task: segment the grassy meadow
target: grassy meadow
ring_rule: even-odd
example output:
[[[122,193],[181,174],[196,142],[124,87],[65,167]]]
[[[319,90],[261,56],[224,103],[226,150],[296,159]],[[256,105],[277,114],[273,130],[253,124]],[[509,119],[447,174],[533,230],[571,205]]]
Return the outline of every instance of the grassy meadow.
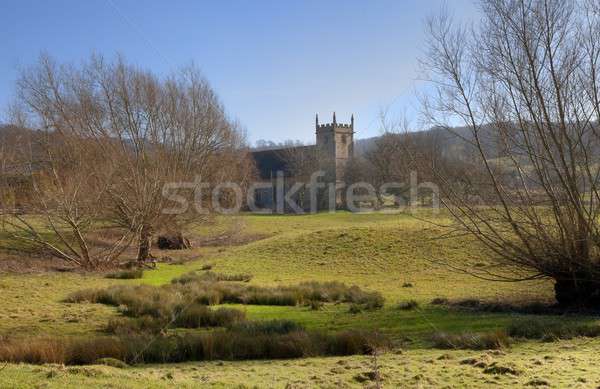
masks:
[[[0,367],[0,388],[27,387],[61,388],[98,387],[126,388],[211,387],[307,388],[312,387],[362,387],[377,384],[368,372],[379,371],[382,387],[484,387],[508,385],[528,387],[599,387],[600,379],[598,348],[600,339],[575,337],[568,340],[516,341],[500,350],[439,349],[431,338],[435,334],[474,334],[504,331],[514,322],[534,315],[459,309],[431,303],[433,299],[497,301],[507,302],[552,301],[552,284],[546,281],[519,283],[491,283],[448,269],[447,263],[489,266],[486,251],[469,237],[444,237],[444,229],[436,225],[448,222],[443,215],[357,214],[341,212],[335,214],[297,215],[247,215],[219,217],[212,224],[193,227],[190,233],[196,244],[193,250],[155,252],[158,256],[167,255],[174,259],[173,263],[159,263],[156,270],[147,270],[141,279],[122,280],[105,278],[103,274],[85,274],[58,272],[5,273],[0,275],[1,304],[0,317],[0,336],[14,338],[38,336],[84,336],[100,333],[110,319],[122,316],[115,307],[88,303],[64,303],[65,296],[82,289],[135,284],[163,285],[184,274],[210,267],[212,271],[225,274],[251,274],[249,285],[266,286],[293,285],[305,281],[338,281],[381,293],[386,300],[383,309],[350,312],[347,304],[326,304],[318,311],[306,306],[227,305],[244,311],[250,320],[289,319],[311,330],[336,331],[350,329],[377,330],[392,339],[393,347],[380,355],[276,360],[199,362],[161,365],[141,365],[125,368],[95,365],[79,366],[8,364]],[[596,325],[597,317],[567,317],[535,315],[536,320],[549,323],[568,321]]]

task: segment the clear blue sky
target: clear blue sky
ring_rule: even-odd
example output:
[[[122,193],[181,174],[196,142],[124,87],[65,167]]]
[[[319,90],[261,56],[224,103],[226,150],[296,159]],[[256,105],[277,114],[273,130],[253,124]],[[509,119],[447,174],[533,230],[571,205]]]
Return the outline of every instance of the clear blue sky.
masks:
[[[302,1],[283,0],[163,1],[76,0],[62,1],[0,0],[0,106],[4,107],[12,96],[19,68],[34,62],[43,50],[61,62],[78,62],[95,52],[110,56],[121,52],[129,61],[161,74],[192,62],[200,67],[224,102],[228,112],[246,127],[250,141],[297,139],[312,143],[314,136],[314,114],[318,112],[323,121],[330,119],[332,110],[337,112],[338,121],[349,121],[350,113],[355,112],[357,137],[363,138],[379,134],[377,114],[382,107],[391,106],[392,111],[414,110],[412,92],[420,86],[417,80],[417,59],[423,47],[423,21],[430,14],[440,10],[444,0]],[[448,0],[447,5],[459,18],[476,19],[478,10],[471,0]]]

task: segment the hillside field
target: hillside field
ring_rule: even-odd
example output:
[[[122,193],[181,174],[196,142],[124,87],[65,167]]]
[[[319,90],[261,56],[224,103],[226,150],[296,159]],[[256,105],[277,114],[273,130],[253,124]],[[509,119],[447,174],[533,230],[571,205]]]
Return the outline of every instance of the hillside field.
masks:
[[[355,214],[339,212],[334,214],[298,215],[246,215],[219,217],[213,223],[194,227],[190,232],[197,248],[184,251],[155,251],[158,256],[169,255],[174,263],[159,263],[157,270],[146,270],[142,279],[126,280],[106,279],[103,274],[88,275],[65,272],[4,273],[0,275],[1,306],[0,315],[0,336],[20,337],[45,336],[76,336],[99,333],[109,320],[120,315],[116,308],[97,304],[70,304],[62,301],[69,293],[85,288],[138,283],[162,285],[181,275],[210,265],[215,273],[252,275],[251,285],[271,286],[296,284],[305,281],[337,281],[382,293],[386,301],[383,309],[350,313],[346,304],[327,304],[318,311],[307,307],[232,305],[245,311],[251,320],[289,319],[315,330],[367,329],[381,332],[393,340],[393,347],[377,356],[360,356],[236,362],[202,362],[162,365],[141,365],[122,369],[106,366],[0,365],[0,388],[66,388],[95,387],[128,388],[216,387],[263,388],[362,387],[375,384],[365,374],[374,370],[380,371],[383,387],[484,387],[509,385],[528,387],[596,387],[600,385],[599,355],[600,339],[587,338],[547,341],[517,341],[500,350],[437,349],[432,340],[434,334],[473,334],[503,331],[515,321],[531,318],[549,323],[569,321],[597,325],[597,318],[590,316],[565,317],[484,312],[432,304],[433,299],[463,300],[474,299],[486,302],[552,302],[552,284],[548,281],[520,283],[490,283],[450,269],[446,264],[489,266],[487,252],[469,237],[444,237],[444,216],[423,214],[418,217],[400,214]],[[401,305],[414,300],[414,309],[400,309]]]

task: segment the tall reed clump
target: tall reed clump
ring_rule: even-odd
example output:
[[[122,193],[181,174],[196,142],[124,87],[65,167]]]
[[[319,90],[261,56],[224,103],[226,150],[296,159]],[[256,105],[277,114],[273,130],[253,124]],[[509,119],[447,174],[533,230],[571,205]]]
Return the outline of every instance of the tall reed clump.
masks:
[[[508,347],[510,344],[510,337],[503,331],[496,331],[494,332],[476,333],[466,332],[455,334],[451,334],[443,332],[434,333],[431,338],[434,347],[442,349],[469,349],[476,350],[499,349]]]
[[[570,339],[578,337],[587,337],[589,338],[600,337],[600,325],[593,323],[581,323],[570,321],[552,321],[540,318],[517,319],[509,325],[507,330],[509,335],[516,338],[533,339],[537,339],[545,341],[552,341],[562,339]]]
[[[232,282],[208,281],[189,274],[173,280],[172,284],[159,287],[146,285],[133,286],[129,285],[122,285],[96,290],[92,289],[75,292],[67,297],[66,302],[91,302],[121,307],[125,315],[135,317],[146,315],[157,317],[165,317],[172,313],[173,307],[190,304],[194,302],[207,305],[215,305],[227,303],[253,305],[268,305],[283,306],[310,305],[316,302],[343,303],[348,303],[360,305],[362,309],[377,309],[383,306],[384,300],[380,293],[365,291],[356,286],[348,286],[339,282],[306,282],[291,286],[264,287]]]
[[[164,288],[142,285],[140,286],[115,286],[99,290],[92,289],[76,292],[68,297],[65,301],[72,302],[83,302],[100,303],[118,307],[120,312],[132,319],[119,318],[110,320],[106,328],[107,332],[115,334],[127,334],[145,332],[155,333],[160,332],[168,327],[190,328],[209,327],[222,327],[231,325],[245,320],[245,312],[230,308],[222,308],[214,309],[201,304],[169,287]]]
[[[380,293],[375,291],[371,292],[363,290],[357,286],[348,286],[340,282],[304,282],[297,285],[288,286],[264,287],[250,285],[232,284],[218,282],[218,277],[203,278],[202,274],[189,273],[171,281],[176,285],[186,285],[197,301],[206,304],[213,304],[230,303],[256,305],[282,305],[286,306],[303,305],[309,305],[315,302],[352,303],[362,305],[364,309],[377,309],[383,306],[384,300]]]
[[[101,359],[111,358],[131,364],[148,363],[173,363],[189,361],[271,359],[300,358],[333,355],[369,354],[376,349],[381,349],[389,346],[389,341],[380,335],[368,332],[348,331],[330,334],[305,330],[294,325],[277,323],[242,328],[219,330],[200,333],[189,333],[164,336],[135,335],[129,336],[110,336],[67,339],[63,338],[44,338],[7,340],[0,344],[0,361],[15,363],[25,362],[34,364],[55,363],[70,365],[82,365],[98,363]]]

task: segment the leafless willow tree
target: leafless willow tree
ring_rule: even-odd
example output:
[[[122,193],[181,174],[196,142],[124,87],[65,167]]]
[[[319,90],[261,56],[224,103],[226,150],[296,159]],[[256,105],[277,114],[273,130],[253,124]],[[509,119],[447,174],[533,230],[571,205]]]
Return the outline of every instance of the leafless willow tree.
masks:
[[[106,183],[98,173],[101,166],[106,166],[103,162],[104,155],[83,144],[88,142],[76,137],[66,137],[51,133],[37,134],[28,150],[37,149],[38,153],[31,156],[25,170],[19,176],[26,180],[29,186],[29,200],[21,202],[21,206],[17,209],[9,208],[3,216],[3,225],[5,232],[12,238],[7,241],[12,245],[4,248],[30,253],[49,255],[61,259],[71,266],[88,270],[104,269],[114,267],[119,257],[131,243],[134,236],[130,229],[116,228],[100,224],[107,206]],[[22,192],[15,195],[22,196]]]
[[[457,125],[466,126],[467,131],[459,134],[477,158],[470,163],[483,169],[485,176],[478,182],[477,201],[455,190],[453,175],[435,173],[443,194],[442,200],[454,218],[458,229],[469,233],[490,248],[498,265],[490,269],[467,269],[471,273],[487,279],[509,281],[548,278],[554,279],[557,302],[566,305],[598,306],[600,302],[600,236],[598,227],[600,206],[600,79],[600,10],[598,1],[558,0],[481,0],[482,21],[478,26],[471,28],[454,23],[447,13],[431,19],[427,26],[429,35],[428,52],[422,63],[435,88],[435,93],[424,101],[425,113],[432,124],[449,129]]]
[[[240,133],[227,117],[221,104],[208,83],[195,68],[187,68],[163,79],[128,64],[120,58],[111,63],[96,55],[78,67],[57,64],[46,56],[42,56],[38,64],[23,72],[17,84],[17,94],[33,126],[63,140],[76,140],[74,152],[82,157],[93,156],[89,174],[99,185],[80,187],[80,191],[100,191],[103,201],[96,206],[100,212],[95,219],[135,234],[138,248],[137,259],[143,261],[150,257],[151,239],[156,230],[181,222],[186,214],[185,209],[175,212],[164,212],[173,207],[170,191],[194,201],[194,183],[206,182],[224,170],[224,159],[220,160],[219,156],[231,155],[231,151],[243,143]],[[70,163],[79,163],[76,158]]]

